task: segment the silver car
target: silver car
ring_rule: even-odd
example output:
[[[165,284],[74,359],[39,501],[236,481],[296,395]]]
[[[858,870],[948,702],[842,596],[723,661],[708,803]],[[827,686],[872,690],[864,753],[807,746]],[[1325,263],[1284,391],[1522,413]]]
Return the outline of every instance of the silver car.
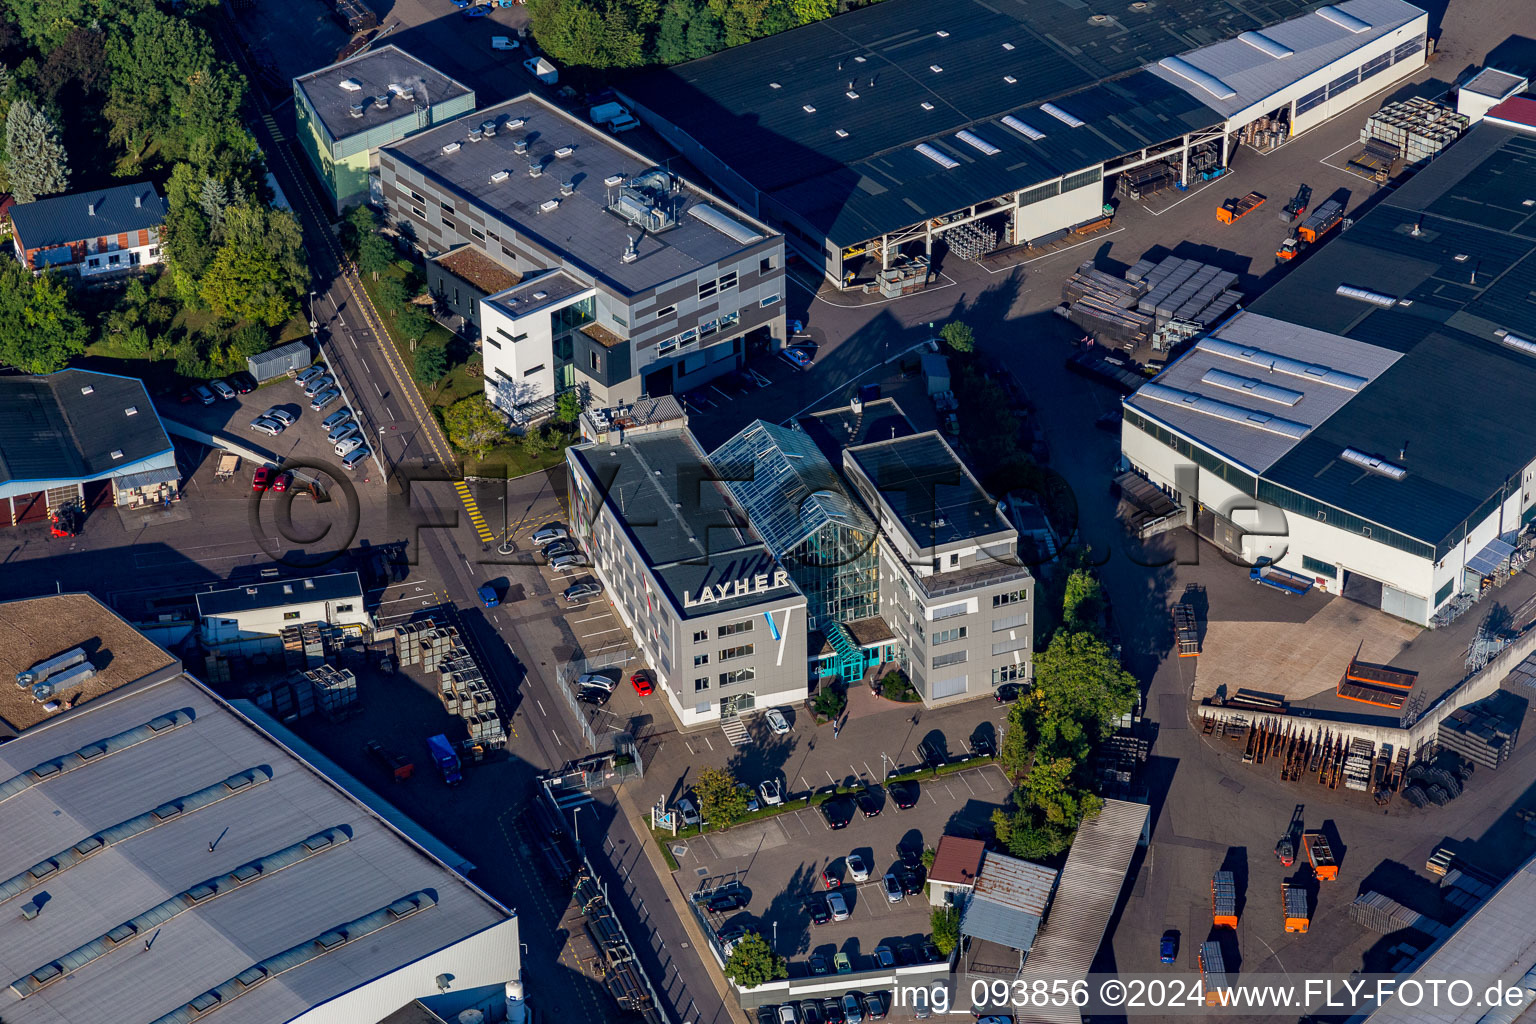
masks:
[[[284,425],[278,422],[263,417],[259,417],[250,424],[251,429],[259,433],[271,436],[276,436],[282,432]]]
[[[328,438],[331,442],[336,443],[353,434],[359,431],[358,425],[354,422],[347,422],[335,428],[329,433]]]
[[[237,398],[236,391],[227,383],[221,379],[209,382],[209,386],[221,399],[228,400]]]
[[[558,556],[550,560],[549,564],[552,568],[561,570],[566,569],[587,567],[588,563],[579,554],[571,553]]]
[[[303,386],[304,393],[308,396],[312,397],[335,383],[335,379],[328,375],[322,375],[313,379]]]
[[[297,376],[297,381],[301,386],[307,384],[318,376],[323,375],[326,371],[324,364],[314,364],[303,371]]]
[[[345,456],[355,451],[363,445],[362,438],[353,436],[336,443],[334,448],[335,454],[339,457]]]
[[[285,426],[292,426],[296,419],[295,415],[280,407],[272,407],[265,411],[260,417],[282,423]]]
[[[569,533],[565,527],[557,525],[543,527],[532,534],[531,539],[535,545],[541,546],[558,541],[569,539]]]
[[[352,411],[348,408],[343,408],[325,418],[322,422],[322,427],[329,430],[345,422],[352,417]]]
[[[370,449],[365,446],[356,449],[342,459],[342,463],[345,468],[351,469],[371,455]]]
[[[313,397],[311,401],[311,409],[314,411],[319,411],[340,397],[340,392],[335,387],[321,392]]]

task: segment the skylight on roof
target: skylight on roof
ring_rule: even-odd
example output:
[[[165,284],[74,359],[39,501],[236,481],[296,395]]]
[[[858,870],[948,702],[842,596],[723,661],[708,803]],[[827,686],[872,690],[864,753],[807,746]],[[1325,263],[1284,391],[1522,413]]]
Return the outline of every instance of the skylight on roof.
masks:
[[[1369,471],[1396,480],[1402,480],[1406,475],[1406,469],[1400,466],[1354,448],[1346,448],[1341,453],[1339,457],[1344,460]]]
[[[1179,57],[1168,57],[1159,61],[1159,66],[1208,93],[1218,99],[1231,99],[1237,95],[1236,91],[1219,78],[1199,68]]]
[[[948,31],[941,29],[936,31],[936,35],[941,38],[948,38],[950,34]]]
[[[942,66],[935,64],[930,65],[930,70],[935,73],[939,73],[943,70]]]
[[[999,148],[969,131],[962,130],[956,134],[957,138],[988,156],[995,155],[1001,152]]]
[[[781,84],[777,82],[770,82],[769,87],[776,90],[782,88]]]
[[[1032,127],[1026,123],[1011,115],[1006,115],[1001,119],[1003,124],[1032,140],[1038,140],[1046,137],[1044,133]]]
[[[1318,8],[1316,13],[1323,18],[1353,34],[1358,34],[1372,29],[1371,24],[1343,11],[1337,7],[1330,5]]]
[[[1261,32],[1253,31],[1247,31],[1239,34],[1238,39],[1247,44],[1276,59],[1283,59],[1293,55],[1294,51]]]
[[[1009,75],[1005,75],[1004,78],[1005,83],[1010,84],[1016,84],[1017,80],[1015,76]]]
[[[1010,42],[1004,42],[1002,45],[1006,51],[1011,51],[1015,49],[1015,45]]]
[[[845,138],[849,137],[849,133],[845,130],[840,128],[834,133],[840,138]]]
[[[921,103],[922,108],[927,111],[931,111],[935,109],[934,105],[930,102],[925,101]]]
[[[802,109],[808,113],[813,113],[817,110],[813,105],[805,104]]]
[[[946,169],[953,169],[959,166],[959,162],[944,153],[930,144],[924,143],[916,146],[915,150]]]
[[[1051,103],[1045,103],[1038,109],[1074,128],[1082,126],[1086,123]]]
[[[1501,338],[1502,343],[1531,355],[1536,355],[1536,342],[1511,333],[1506,332]]]

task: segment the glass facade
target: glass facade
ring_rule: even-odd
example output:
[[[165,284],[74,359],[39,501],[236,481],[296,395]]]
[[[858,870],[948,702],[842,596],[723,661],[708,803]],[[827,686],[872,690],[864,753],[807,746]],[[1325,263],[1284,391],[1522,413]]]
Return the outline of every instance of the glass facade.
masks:
[[[595,318],[595,297],[589,296],[551,313],[551,330],[554,365],[554,386],[557,393],[575,386],[576,380],[573,362],[574,333]]]

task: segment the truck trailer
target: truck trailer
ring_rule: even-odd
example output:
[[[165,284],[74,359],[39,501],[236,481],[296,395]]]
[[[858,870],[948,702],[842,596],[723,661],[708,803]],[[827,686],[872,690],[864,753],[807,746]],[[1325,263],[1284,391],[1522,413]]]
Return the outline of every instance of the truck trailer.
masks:
[[[1315,245],[1341,223],[1343,216],[1343,206],[1339,201],[1330,199],[1322,204],[1309,216],[1304,220],[1298,229],[1297,236],[1300,242],[1309,245]]]
[[[1236,886],[1234,873],[1227,871],[1219,871],[1214,874],[1212,881],[1212,896],[1213,926],[1236,929],[1238,925]]]
[[[1309,911],[1307,894],[1303,888],[1282,882],[1282,909],[1286,933],[1307,933],[1309,926]]]
[[[452,745],[442,733],[429,738],[427,742],[432,758],[447,785],[456,787],[462,780],[461,762]]]
[[[1303,834],[1303,846],[1308,860],[1318,880],[1338,880],[1338,863],[1325,836],[1320,832],[1310,831]]]
[[[1253,582],[1280,590],[1286,593],[1300,595],[1307,593],[1313,587],[1313,582],[1310,578],[1275,566],[1266,559],[1262,559],[1250,571],[1250,578]]]

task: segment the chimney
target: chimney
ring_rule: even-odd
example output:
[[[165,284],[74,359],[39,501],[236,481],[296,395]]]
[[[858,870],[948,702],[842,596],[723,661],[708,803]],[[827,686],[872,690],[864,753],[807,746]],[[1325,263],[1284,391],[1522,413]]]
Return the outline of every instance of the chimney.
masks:
[[[93,200],[93,202],[88,203],[88,215],[95,216],[96,212],[96,204]]]

